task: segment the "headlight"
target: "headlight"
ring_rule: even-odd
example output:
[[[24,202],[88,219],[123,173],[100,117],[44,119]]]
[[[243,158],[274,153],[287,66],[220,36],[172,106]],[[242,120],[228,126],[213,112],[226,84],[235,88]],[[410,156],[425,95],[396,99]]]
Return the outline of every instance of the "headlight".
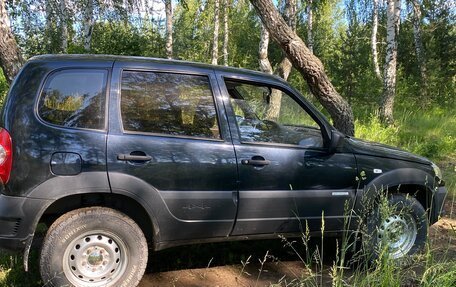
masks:
[[[440,181],[442,178],[442,173],[439,167],[433,163],[432,162],[432,167],[434,171],[435,177],[437,177]]]

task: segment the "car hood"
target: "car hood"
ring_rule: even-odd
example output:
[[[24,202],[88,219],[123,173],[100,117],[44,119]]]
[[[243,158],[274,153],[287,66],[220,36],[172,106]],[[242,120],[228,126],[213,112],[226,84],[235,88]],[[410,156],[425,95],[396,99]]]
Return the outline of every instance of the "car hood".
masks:
[[[361,154],[381,157],[386,158],[396,159],[408,161],[415,162],[423,164],[432,164],[432,162],[426,158],[405,151],[398,148],[378,143],[372,142],[350,137],[346,137],[346,141],[349,146],[354,154]]]

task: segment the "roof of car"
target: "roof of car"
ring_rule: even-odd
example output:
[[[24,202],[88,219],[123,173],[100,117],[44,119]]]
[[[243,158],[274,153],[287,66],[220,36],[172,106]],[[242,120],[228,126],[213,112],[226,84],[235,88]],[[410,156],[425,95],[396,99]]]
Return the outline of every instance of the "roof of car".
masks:
[[[269,77],[283,82],[283,79],[277,76],[257,71],[250,70],[242,68],[237,68],[218,65],[214,65],[203,63],[179,60],[147,57],[131,56],[108,55],[100,54],[48,54],[46,55],[40,55],[30,58],[29,61],[48,61],[76,61],[79,63],[82,61],[88,62],[92,61],[97,62],[107,62],[122,61],[136,63],[153,63],[200,68],[224,72],[256,76]]]

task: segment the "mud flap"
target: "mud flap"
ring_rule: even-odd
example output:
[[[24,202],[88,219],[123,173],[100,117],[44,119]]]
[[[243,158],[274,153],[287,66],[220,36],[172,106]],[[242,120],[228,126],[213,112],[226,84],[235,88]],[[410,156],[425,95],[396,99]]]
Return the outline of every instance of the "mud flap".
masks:
[[[30,234],[30,235],[26,241],[25,248],[23,256],[23,265],[25,272],[28,272],[28,260],[34,236],[34,232],[33,234]]]

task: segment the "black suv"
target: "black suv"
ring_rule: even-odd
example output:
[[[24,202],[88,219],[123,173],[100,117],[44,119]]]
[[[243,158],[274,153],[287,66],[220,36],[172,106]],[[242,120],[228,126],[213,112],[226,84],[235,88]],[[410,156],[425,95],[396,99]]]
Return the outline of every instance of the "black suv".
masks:
[[[439,168],[427,159],[387,146],[362,141],[341,134],[301,95],[280,78],[253,71],[178,61],[135,57],[72,55],[48,55],[30,58],[12,85],[1,116],[0,145],[0,248],[24,250],[24,265],[27,270],[27,258],[37,225],[42,222],[49,227],[41,249],[40,268],[43,280],[55,286],[136,286],[145,271],[149,249],[158,250],[184,244],[248,239],[277,238],[278,234],[297,236],[305,225],[310,232],[320,232],[322,216],[325,220],[325,232],[339,234],[343,231],[349,205],[351,218],[373,217],[378,208],[375,203],[365,212],[365,199],[375,199],[387,192],[389,202],[396,212],[384,220],[370,220],[374,244],[388,237],[387,245],[393,259],[418,252],[426,240],[428,225],[438,220],[446,193]]]

